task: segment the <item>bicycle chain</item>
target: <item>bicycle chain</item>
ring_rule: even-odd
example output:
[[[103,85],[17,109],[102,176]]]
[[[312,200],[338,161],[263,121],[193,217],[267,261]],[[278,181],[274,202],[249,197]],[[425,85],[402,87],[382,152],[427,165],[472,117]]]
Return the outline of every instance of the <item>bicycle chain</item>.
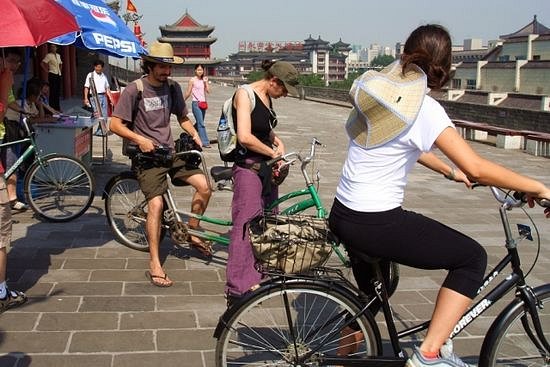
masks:
[[[170,227],[170,233],[172,240],[178,244],[179,244],[187,242],[188,236],[188,227],[185,223],[181,222],[175,222],[177,223],[173,223]]]

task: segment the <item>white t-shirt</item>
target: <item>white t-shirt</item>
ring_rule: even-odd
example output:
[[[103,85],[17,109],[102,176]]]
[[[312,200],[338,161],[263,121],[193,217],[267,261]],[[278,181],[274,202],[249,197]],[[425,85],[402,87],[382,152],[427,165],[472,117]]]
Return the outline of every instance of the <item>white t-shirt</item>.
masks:
[[[441,105],[431,97],[425,96],[417,118],[411,127],[402,134],[384,145],[370,149],[366,149],[358,145],[351,139],[348,152],[336,194],[336,198],[347,207],[353,210],[363,212],[375,212],[391,210],[402,205],[408,174],[422,153],[430,151],[436,139],[445,128],[454,126]]]
[[[106,91],[110,89],[109,83],[105,73],[103,73],[99,74],[94,71],[89,73],[88,73],[85,80],[84,87],[89,88],[90,88],[90,78],[93,74],[93,78],[97,93],[99,94],[106,93]]]

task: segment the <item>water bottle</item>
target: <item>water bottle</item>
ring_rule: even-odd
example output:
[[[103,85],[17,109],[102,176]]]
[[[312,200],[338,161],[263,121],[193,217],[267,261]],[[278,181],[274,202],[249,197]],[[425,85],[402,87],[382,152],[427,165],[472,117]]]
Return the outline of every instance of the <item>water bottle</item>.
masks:
[[[220,117],[218,128],[220,130],[225,130],[227,127],[227,123],[226,119],[222,116],[223,117]]]
[[[230,133],[227,123],[227,121],[224,116],[220,117],[220,118],[217,131],[218,131],[218,140],[225,141],[226,141]]]

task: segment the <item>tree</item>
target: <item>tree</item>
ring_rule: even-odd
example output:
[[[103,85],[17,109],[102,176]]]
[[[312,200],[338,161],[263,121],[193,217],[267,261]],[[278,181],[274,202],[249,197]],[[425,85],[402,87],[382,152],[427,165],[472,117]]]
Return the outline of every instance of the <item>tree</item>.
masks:
[[[380,66],[384,67],[392,63],[395,59],[393,56],[389,55],[379,55],[372,60],[370,64],[372,66]]]
[[[253,82],[259,80],[263,78],[265,73],[263,70],[258,70],[260,71],[253,71],[248,74],[247,77],[248,82],[252,83]]]
[[[332,82],[330,83],[330,87],[336,89],[340,89],[349,90],[351,87],[355,79],[361,75],[362,74],[357,72],[353,72],[348,74],[348,76],[345,80],[341,81]]]
[[[321,77],[320,75],[316,74],[300,74],[298,78],[299,82],[300,85],[307,86],[319,87],[323,87],[325,86],[325,82]]]

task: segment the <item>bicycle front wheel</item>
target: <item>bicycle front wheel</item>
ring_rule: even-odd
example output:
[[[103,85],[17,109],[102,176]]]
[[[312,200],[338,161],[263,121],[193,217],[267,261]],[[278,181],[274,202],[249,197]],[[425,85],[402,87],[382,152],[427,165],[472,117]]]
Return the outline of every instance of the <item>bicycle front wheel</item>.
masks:
[[[88,168],[81,162],[73,157],[55,154],[47,156],[40,161],[35,161],[25,176],[24,190],[27,201],[30,206],[40,217],[53,222],[66,222],[81,216],[90,206],[94,197],[94,178]]]
[[[543,348],[539,348],[531,339],[525,330],[529,330],[533,333],[535,333],[531,317],[522,301],[515,310],[499,323],[498,331],[494,333],[488,332],[488,340],[484,341],[480,356],[479,366],[550,366],[550,355],[548,350],[544,352]],[[537,307],[541,325],[547,344],[550,340],[550,287],[548,286],[540,292],[537,292],[537,298],[540,302],[540,307]]]
[[[219,337],[216,349],[216,362],[219,367],[248,365],[255,366],[300,366],[334,365],[339,363],[331,363],[329,358],[338,358],[344,354],[351,359],[357,359],[372,355],[378,355],[380,350],[380,338],[379,331],[370,313],[362,314],[353,325],[353,328],[345,327],[346,322],[360,312],[359,307],[342,292],[321,285],[308,282],[285,283],[274,289],[259,290],[258,294],[240,306],[230,318]]]
[[[111,180],[110,184],[106,189],[106,196],[105,209],[108,223],[115,236],[117,241],[130,248],[142,251],[149,251],[149,246],[146,235],[147,202],[134,175],[126,173],[119,175]],[[161,226],[161,239],[165,237],[166,229]]]

